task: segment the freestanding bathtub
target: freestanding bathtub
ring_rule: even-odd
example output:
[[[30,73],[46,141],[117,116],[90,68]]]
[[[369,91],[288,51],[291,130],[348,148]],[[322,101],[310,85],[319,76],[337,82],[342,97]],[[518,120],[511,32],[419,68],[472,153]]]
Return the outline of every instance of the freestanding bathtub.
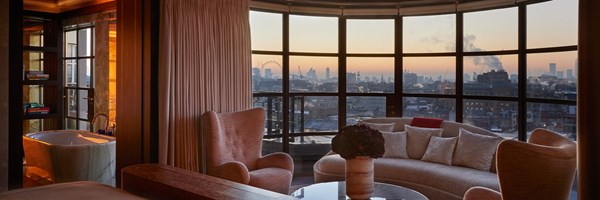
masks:
[[[68,130],[57,130],[55,131],[47,131],[35,133],[30,133],[23,136],[23,144],[26,162],[25,175],[33,180],[43,183],[54,183],[86,180],[93,181],[115,186],[115,148],[116,142],[114,137],[101,135],[84,131]]]

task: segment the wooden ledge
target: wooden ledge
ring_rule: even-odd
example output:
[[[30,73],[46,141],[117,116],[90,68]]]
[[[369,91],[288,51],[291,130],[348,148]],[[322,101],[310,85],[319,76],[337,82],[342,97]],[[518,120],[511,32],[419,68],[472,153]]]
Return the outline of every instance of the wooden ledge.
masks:
[[[296,198],[282,194],[238,183],[194,172],[170,166],[157,164],[139,164],[123,168],[122,173],[122,189],[130,193],[143,197],[151,199],[238,199],[242,200],[253,199],[261,200],[276,199],[296,199]]]

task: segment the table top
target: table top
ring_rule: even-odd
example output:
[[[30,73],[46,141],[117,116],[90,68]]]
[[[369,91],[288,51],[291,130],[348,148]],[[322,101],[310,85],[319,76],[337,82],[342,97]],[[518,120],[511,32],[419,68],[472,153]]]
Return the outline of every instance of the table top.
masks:
[[[343,180],[338,182],[327,182],[314,184],[300,188],[292,193],[291,195],[300,199],[311,200],[320,200],[333,199],[344,200],[349,199],[345,193],[345,183]],[[429,200],[424,195],[414,190],[400,186],[383,183],[374,182],[374,192],[373,197],[370,198],[373,200],[380,200],[393,199],[398,200],[402,199],[411,200]]]

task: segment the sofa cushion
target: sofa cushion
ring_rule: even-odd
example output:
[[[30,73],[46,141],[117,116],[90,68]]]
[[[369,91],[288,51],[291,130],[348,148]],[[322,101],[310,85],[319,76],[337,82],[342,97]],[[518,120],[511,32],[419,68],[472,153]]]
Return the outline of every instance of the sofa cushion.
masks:
[[[406,132],[383,132],[382,130],[382,134],[384,138],[385,142],[384,144],[385,150],[383,157],[390,158],[400,158],[407,159],[408,157],[406,145],[407,145],[407,141]]]
[[[443,121],[443,119],[435,118],[430,118],[414,117],[410,124],[411,126],[427,128],[440,128]]]
[[[469,131],[460,128],[458,140],[453,160],[453,165],[456,165],[468,167],[485,171],[489,171],[491,167],[492,161],[498,145],[503,139],[499,137],[488,136],[472,133]]]
[[[374,169],[376,181],[384,182],[397,183],[407,182],[425,185],[452,193],[458,196],[463,196],[466,191],[472,187],[477,186],[481,186],[490,188],[499,191],[498,179],[496,174],[480,170],[456,166],[449,166],[425,161],[408,159],[380,158],[375,160]]]
[[[375,129],[382,132],[391,132],[394,130],[395,124],[396,123],[376,123],[364,122],[362,121],[357,124],[362,124],[366,125],[372,129]]]
[[[431,136],[427,149],[421,160],[426,161],[438,163],[446,165],[451,165],[452,163],[453,155],[456,144],[458,137],[444,138],[435,136]]]
[[[426,150],[431,136],[441,136],[443,129],[427,128],[414,127],[409,125],[405,125],[405,130],[407,134],[407,151],[409,158],[414,159],[421,159]]]

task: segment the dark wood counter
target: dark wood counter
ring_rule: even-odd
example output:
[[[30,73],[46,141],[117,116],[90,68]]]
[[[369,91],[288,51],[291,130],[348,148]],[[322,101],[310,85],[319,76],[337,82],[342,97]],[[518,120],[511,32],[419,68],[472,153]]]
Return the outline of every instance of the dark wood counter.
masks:
[[[253,199],[261,200],[276,199],[296,199],[296,198],[286,195],[242,184],[198,173],[166,165],[152,164],[140,164],[126,167],[122,169],[122,180],[121,185],[122,189],[130,193],[143,197],[151,199],[225,199],[229,200],[238,199],[242,199],[246,200]]]

